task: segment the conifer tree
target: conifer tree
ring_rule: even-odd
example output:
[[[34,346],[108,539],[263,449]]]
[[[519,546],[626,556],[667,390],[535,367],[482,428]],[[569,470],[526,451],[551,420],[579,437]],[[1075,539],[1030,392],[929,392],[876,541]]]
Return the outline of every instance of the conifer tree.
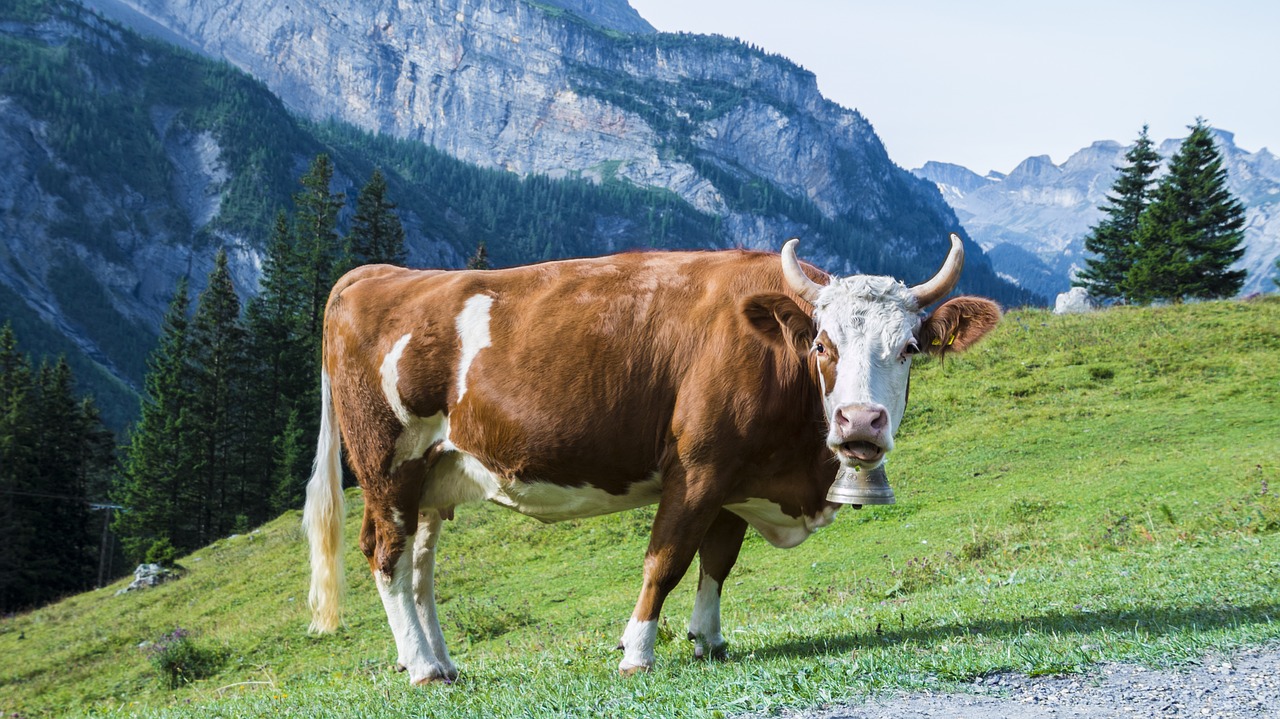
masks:
[[[382,172],[375,168],[368,183],[359,191],[350,234],[347,239],[347,251],[350,267],[374,263],[403,264],[406,257],[404,228],[395,212],[397,206],[387,198],[387,182]]]
[[[32,411],[33,383],[32,370],[28,358],[18,350],[15,335],[7,322],[0,330],[0,610],[9,611],[31,605],[36,599],[30,588],[27,560],[33,553],[38,523],[38,508],[30,501],[33,491],[35,418]]]
[[[103,426],[90,398],[76,399],[72,373],[64,358],[43,365],[34,373],[29,359],[17,349],[16,339],[8,324],[0,328],[0,611],[25,608],[92,586],[97,574],[97,541],[90,527],[89,500],[101,497],[114,461],[109,431]]]
[[[1243,255],[1244,208],[1226,187],[1226,171],[1209,127],[1202,119],[1198,119],[1170,161],[1168,172],[1160,181],[1151,204],[1141,217],[1135,239],[1134,264],[1124,283],[1125,293],[1136,301],[1144,303],[1158,300],[1181,301],[1188,298],[1207,299],[1228,297],[1236,294],[1243,285],[1247,272],[1228,268]]]
[[[130,435],[123,475],[112,497],[126,509],[116,515],[113,526],[127,558],[134,562],[142,560],[153,545],[166,541],[175,546],[198,547],[198,528],[194,520],[198,511],[198,501],[190,481],[195,471],[198,427],[194,424],[191,391],[188,381],[191,359],[188,286],[186,278],[181,278],[162,324],[162,331],[158,345],[149,358],[140,420]]]
[[[485,243],[482,239],[477,245],[475,252],[468,260],[466,264],[466,269],[485,270],[490,269],[490,263],[487,248]]]
[[[318,359],[319,353],[323,313],[329,292],[339,273],[346,263],[342,256],[342,245],[337,229],[337,220],[345,199],[343,194],[331,192],[334,168],[328,156],[321,153],[315,158],[308,171],[300,180],[303,188],[294,198],[297,213],[295,227],[297,233],[296,250],[303,259],[300,269],[308,303],[306,333],[308,344]]]
[[[80,591],[89,587],[96,575],[95,541],[90,529],[88,477],[92,469],[84,465],[92,459],[87,449],[90,429],[74,390],[72,373],[64,358],[59,358],[54,364],[43,363],[39,371],[34,415],[37,429],[33,480],[36,493],[42,494],[35,537],[40,538],[57,537],[55,542],[42,541],[37,551],[26,562],[28,571],[34,574],[43,599]]]
[[[1134,261],[1133,245],[1141,215],[1147,208],[1155,181],[1154,176],[1161,159],[1148,135],[1148,126],[1144,125],[1135,144],[1125,154],[1126,165],[1117,169],[1119,173],[1105,204],[1099,208],[1107,216],[1091,229],[1085,240],[1085,248],[1095,256],[1088,260],[1086,268],[1078,274],[1073,284],[1085,288],[1092,296],[1102,299],[1127,299],[1121,289]]]
[[[218,251],[205,289],[200,296],[191,326],[193,418],[200,430],[196,438],[198,453],[194,476],[188,479],[201,490],[199,546],[228,532],[236,522],[236,517],[244,512],[250,493],[245,481],[245,451],[247,447],[244,386],[248,372],[245,331],[240,318],[240,303],[231,278],[226,251]],[[178,549],[194,549],[174,542]]]
[[[302,505],[305,483],[314,443],[305,441],[313,437],[307,435],[299,410],[295,408],[289,412],[284,428],[273,440],[272,445],[273,455],[271,464],[273,492],[270,499],[270,507],[274,513],[279,513]]]
[[[264,262],[259,294],[250,301],[246,314],[252,372],[247,389],[250,434],[248,471],[253,507],[261,512],[261,516],[249,515],[252,521],[266,520],[270,510],[293,508],[293,504],[281,506],[273,500],[279,475],[276,445],[303,401],[316,391],[310,384],[315,371],[305,334],[310,306],[302,283],[301,258],[294,250],[292,228],[282,211],[277,218]],[[295,424],[306,437],[306,428],[315,424],[316,408],[304,407],[305,420],[294,417]]]

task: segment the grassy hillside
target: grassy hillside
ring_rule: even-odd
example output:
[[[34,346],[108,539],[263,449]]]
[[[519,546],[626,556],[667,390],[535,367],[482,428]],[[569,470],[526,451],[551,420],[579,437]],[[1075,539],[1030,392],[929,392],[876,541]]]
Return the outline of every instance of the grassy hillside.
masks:
[[[890,468],[898,505],[842,513],[835,524],[792,551],[774,550],[752,533],[725,591],[724,622],[732,657],[727,663],[698,663],[683,636],[695,583],[687,579],[665,607],[670,639],[659,644],[657,672],[629,679],[617,678],[615,644],[635,599],[651,510],[547,526],[496,507],[462,507],[442,538],[438,581],[445,632],[463,676],[456,685],[413,689],[391,666],[396,656],[380,605],[354,541],[361,508],[357,492],[350,495],[347,547],[349,582],[347,625],[333,637],[306,635],[307,556],[295,512],[248,535],[225,539],[181,560],[189,575],[158,589],[116,597],[114,586],[0,622],[0,714],[126,716],[719,716],[825,703],[890,688],[935,688],[1006,668],[1033,673],[1076,671],[1107,658],[1165,664],[1280,637],[1280,298],[1255,302],[1115,310],[1090,316],[1058,317],[1039,311],[1013,311],[994,335],[964,358],[919,365],[901,441]],[[222,661],[216,674],[173,690],[163,687],[140,645],[178,627],[191,632],[194,644]]]

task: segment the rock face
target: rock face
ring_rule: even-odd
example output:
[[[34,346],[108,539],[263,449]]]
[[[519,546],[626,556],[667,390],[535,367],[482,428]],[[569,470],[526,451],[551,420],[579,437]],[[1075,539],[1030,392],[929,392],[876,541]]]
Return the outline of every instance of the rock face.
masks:
[[[522,174],[613,179],[670,190],[699,210],[722,218],[726,244],[774,250],[789,234],[803,230],[811,257],[838,271],[859,271],[865,264],[831,238],[824,244],[816,219],[843,218],[856,224],[901,258],[928,257],[928,265],[956,220],[932,189],[893,164],[866,119],[821,97],[813,74],[784,59],[722,37],[658,34],[622,0],[439,0],[435,2],[275,0],[232,0],[213,4],[196,0],[85,0],[145,18],[213,57],[223,59],[260,79],[291,108],[313,119],[338,118],[373,131],[419,140],[466,161]],[[743,198],[757,186],[810,206],[821,216],[806,220],[793,213],[763,212]],[[969,263],[971,282],[1002,285],[976,250]]]
[[[193,238],[218,214],[221,194],[229,178],[220,159],[221,148],[211,135],[192,132],[173,112],[153,114],[152,125],[173,182],[161,198],[143,196],[136,188],[78,172],[49,135],[48,121],[33,116],[21,103],[0,94],[0,256],[0,285],[5,302],[21,303],[34,321],[52,326],[91,362],[74,368],[83,381],[87,365],[104,376],[107,386],[140,388],[146,356],[178,277],[187,274],[203,279],[212,267],[212,258],[195,248]],[[218,235],[230,250],[231,269],[241,290],[255,289],[260,254],[240,236]],[[55,45],[80,39],[82,30],[70,25],[45,26],[45,41]],[[12,317],[6,310],[0,320]]]
[[[1058,167],[1046,156],[1028,158],[1006,176],[993,173],[984,177],[960,166],[931,162],[912,172],[935,183],[975,241],[986,250],[999,274],[1027,288],[1050,296],[1068,289],[1073,274],[1085,264],[1084,236],[1104,216],[1097,208],[1105,202],[1128,148],[1115,141],[1098,141],[1074,154]],[[1216,130],[1216,141],[1228,172],[1228,187],[1246,206],[1245,255],[1236,266],[1249,272],[1241,294],[1274,291],[1275,261],[1280,255],[1280,162],[1267,148],[1251,153],[1237,147],[1231,132]],[[1181,140],[1173,139],[1162,142],[1157,150],[1166,161],[1176,152]]]
[[[0,84],[0,321],[13,320],[21,343],[38,333],[42,353],[67,355],[78,378],[96,395],[110,424],[119,429],[130,421],[158,326],[179,277],[189,277],[194,301],[220,247],[226,247],[242,300],[254,294],[274,210],[286,208],[309,161],[320,151],[339,159],[335,185],[349,200],[374,164],[386,166],[406,230],[411,264],[454,268],[465,262],[490,219],[474,206],[440,189],[394,169],[388,155],[364,155],[387,138],[360,137],[346,125],[305,126],[285,109],[318,121],[335,119],[390,137],[466,169],[431,177],[507,176],[478,167],[538,177],[492,202],[525,208],[570,186],[584,212],[574,216],[573,242],[554,245],[529,229],[529,248],[489,247],[505,264],[642,247],[740,247],[776,250],[787,237],[802,236],[804,258],[836,273],[875,272],[918,283],[935,271],[959,222],[932,184],[894,166],[866,119],[821,97],[813,74],[780,57],[723,37],[659,34],[622,0],[227,0],[56,0],[30,7],[0,9],[0,36],[20,47],[21,67]],[[1045,301],[997,277],[987,257],[971,242],[960,290],[990,296],[1011,306]],[[160,42],[141,40],[118,22]]]

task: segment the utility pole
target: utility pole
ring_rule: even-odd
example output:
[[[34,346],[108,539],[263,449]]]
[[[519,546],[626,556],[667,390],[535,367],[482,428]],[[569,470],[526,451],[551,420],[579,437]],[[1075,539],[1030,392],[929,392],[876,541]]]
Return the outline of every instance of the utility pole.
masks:
[[[109,565],[112,554],[109,547],[110,536],[109,529],[111,514],[112,510],[123,509],[123,505],[94,503],[90,502],[89,506],[92,511],[105,510],[100,545],[100,558],[96,588],[104,587],[109,571]]]

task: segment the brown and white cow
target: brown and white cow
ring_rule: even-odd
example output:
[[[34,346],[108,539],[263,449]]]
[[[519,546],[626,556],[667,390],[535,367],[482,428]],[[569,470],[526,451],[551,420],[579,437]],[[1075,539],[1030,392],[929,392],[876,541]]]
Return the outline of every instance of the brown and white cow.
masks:
[[[634,253],[490,271],[416,271],[378,264],[349,272],[332,290],[325,315],[322,420],[315,470],[308,487],[304,523],[311,545],[313,630],[332,631],[339,622],[342,505],[339,431],[366,502],[360,539],[394,634],[399,661],[415,683],[456,677],[437,618],[433,587],[434,553],[442,522],[462,503],[488,500],[545,521],[591,516],[657,503],[638,602],[621,638],[623,674],[652,667],[659,609],[698,554],[701,573],[689,630],[698,657],[724,654],[718,597],[750,524],[776,547],[793,547],[830,522],[840,505],[825,499],[840,466],[880,467],[904,412],[912,354],[963,350],[996,325],[1000,311],[990,300],[958,296],[922,319],[919,311],[950,293],[964,264],[961,241],[953,234],[950,254],[936,277],[912,289],[886,276],[831,277],[796,260],[794,239],[778,255],[747,251]]]

